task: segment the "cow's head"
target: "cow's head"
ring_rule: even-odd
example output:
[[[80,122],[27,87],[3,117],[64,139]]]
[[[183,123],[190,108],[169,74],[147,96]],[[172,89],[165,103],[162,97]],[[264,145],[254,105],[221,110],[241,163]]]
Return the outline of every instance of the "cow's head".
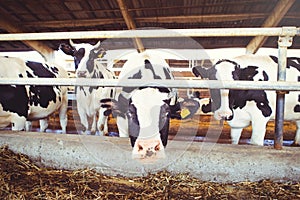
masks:
[[[126,99],[122,94],[119,96],[118,101],[107,99],[101,100],[102,106],[108,108],[105,115],[112,113],[115,116],[127,117],[128,123],[128,130],[131,143],[133,148],[132,155],[133,159],[139,159],[146,162],[150,161],[151,162],[165,156],[164,149],[167,144],[169,128],[170,118],[177,118],[184,119],[189,117],[196,112],[199,107],[198,101],[189,100],[172,105],[170,105],[170,100],[174,94],[173,92],[166,88],[159,88],[145,87],[133,91],[130,99]],[[180,109],[189,109],[189,116],[185,115],[184,116],[180,115]]]
[[[70,40],[70,45],[68,44],[61,44],[59,48],[66,54],[69,55],[73,56],[75,65],[76,75],[77,77],[94,78],[98,76],[96,68],[97,67],[94,61],[98,58],[102,58],[105,54],[105,50],[104,49],[100,47],[100,40],[97,44],[93,45],[86,43],[76,44],[71,41],[73,40]]]
[[[200,66],[194,67],[192,70],[195,76],[199,76],[203,78],[207,78],[211,80],[230,81],[236,80],[255,81],[267,81],[268,77],[265,71],[261,70],[258,66],[247,65],[247,63],[243,63],[243,66],[234,61],[225,59],[227,60],[219,60],[213,67],[208,69]],[[218,120],[224,119],[227,120],[231,120],[233,117],[233,109],[239,108],[243,108],[246,104],[247,101],[253,100],[257,103],[258,107],[262,107],[260,102],[267,102],[266,96],[264,91],[238,90],[218,89],[210,89],[213,106],[212,111],[214,111],[214,117]],[[266,113],[270,113],[270,108],[267,106],[263,106],[262,110],[267,110]]]

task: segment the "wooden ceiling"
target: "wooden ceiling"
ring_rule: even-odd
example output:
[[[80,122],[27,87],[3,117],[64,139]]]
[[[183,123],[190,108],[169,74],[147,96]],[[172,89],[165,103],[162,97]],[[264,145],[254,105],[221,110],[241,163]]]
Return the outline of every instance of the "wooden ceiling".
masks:
[[[300,1],[290,0],[84,0],[0,0],[0,33],[44,32],[55,32],[121,30],[147,28],[181,29],[204,28],[228,28],[251,27],[270,27],[293,26],[300,27]],[[192,38],[205,48],[246,47],[254,53],[260,46],[269,47],[277,47],[277,37],[264,38],[244,37],[213,37],[211,38]],[[36,50],[44,54],[58,49],[59,43],[68,41],[53,40],[49,41],[0,42],[0,51],[19,51]],[[136,43],[138,49],[150,48],[147,45],[147,40],[138,40]],[[171,41],[162,39],[158,41],[159,47],[169,46]],[[295,37],[292,48],[300,49],[300,37]],[[108,48],[128,48],[131,44],[125,42],[116,47],[105,47]],[[81,42],[96,42],[95,38]],[[177,44],[176,48],[185,48],[186,46]]]

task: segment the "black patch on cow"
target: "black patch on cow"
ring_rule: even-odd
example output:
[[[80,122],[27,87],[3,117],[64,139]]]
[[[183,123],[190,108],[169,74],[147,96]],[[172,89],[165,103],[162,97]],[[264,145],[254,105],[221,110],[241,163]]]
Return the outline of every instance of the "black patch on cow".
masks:
[[[132,148],[133,146],[134,148],[134,145],[137,139],[138,138],[130,135],[129,136]]]
[[[50,69],[53,73],[58,74],[59,70],[57,67],[53,66],[51,66]]]
[[[44,108],[47,108],[50,102],[52,101],[56,104],[56,94],[54,90],[54,87],[50,86],[37,86],[33,85],[29,87],[29,105],[40,106]],[[55,75],[41,63],[35,62],[26,62],[26,65],[32,70],[34,75],[40,78],[40,77],[45,78],[55,78]],[[26,71],[29,78],[34,77],[30,72]]]
[[[263,74],[264,80],[262,81],[268,81],[269,79],[269,78],[266,72],[264,71],[263,70]]]
[[[264,117],[268,117],[272,114],[272,110],[269,104],[266,93],[264,90],[229,90],[229,105],[231,109],[235,109],[239,108],[241,109],[246,105],[247,101],[255,101],[257,106],[261,111]],[[248,66],[245,68],[240,68],[238,64],[237,66],[236,64],[235,69],[232,73],[234,80],[239,80],[252,81],[254,80],[254,76],[257,75],[258,71],[257,72],[258,67],[256,66]],[[268,81],[268,77],[266,73],[264,76],[264,80],[261,81]]]
[[[85,54],[85,49],[83,48],[81,48],[77,50],[76,49],[73,55],[74,58],[75,70],[77,70],[78,66]]]
[[[195,66],[197,67],[193,67],[192,70],[193,74],[197,77],[201,77],[203,79],[216,80],[216,75],[217,69],[216,71],[215,66],[211,67],[212,68],[207,68],[200,66]]]
[[[168,104],[165,104],[161,106],[160,113],[159,124],[160,136],[163,146],[166,147],[168,139],[169,128],[170,118],[170,108]]]
[[[26,71],[26,74],[28,78],[34,78],[34,76],[28,71]]]
[[[140,69],[138,72],[134,74],[130,77],[127,78],[129,79],[142,79],[142,72]],[[135,87],[123,87],[123,89],[122,90],[127,93],[129,93],[135,90],[137,88]]]
[[[296,57],[287,57],[287,68],[293,67],[299,71],[300,71],[300,58]],[[278,58],[276,56],[272,56],[272,54],[270,57],[274,62],[278,64]]]
[[[33,72],[34,75],[41,78],[54,78],[55,76],[55,74],[45,67],[44,64],[36,62],[28,61],[26,62],[26,66],[30,68]],[[49,68],[47,65],[46,66]]]
[[[295,112],[300,112],[300,106],[298,103],[296,106],[295,104],[294,111]],[[300,102],[300,93],[298,96],[298,102]],[[299,81],[299,76],[298,78],[298,83]]]
[[[163,69],[165,76],[166,79],[172,79],[170,70],[168,68],[164,67],[163,68]]]
[[[26,119],[28,116],[28,108],[29,110],[28,102],[28,98],[25,86],[21,86],[17,85],[16,86],[6,85],[0,85],[0,102],[2,106],[4,111],[8,111],[16,113],[20,116],[24,116]]]
[[[259,73],[258,72],[257,69],[259,67],[253,66],[249,66],[245,68],[240,69],[242,68],[236,68],[235,71],[231,72],[233,73],[234,80],[243,80],[252,81],[254,80],[254,76]],[[238,73],[240,74],[236,75],[234,74],[238,72]]]
[[[142,72],[140,69],[139,71],[130,77],[127,78],[129,79],[141,79],[142,77]]]
[[[153,79],[161,79],[161,77],[155,73],[155,71],[152,65],[149,60],[146,59],[144,62],[145,64],[145,69],[147,69],[151,70],[151,71],[153,74]]]
[[[296,105],[294,108],[294,112],[300,112],[300,105]]]
[[[272,112],[272,110],[270,106],[269,107],[269,102],[267,98],[266,92],[262,90],[229,90],[229,102],[230,108],[235,109],[239,108],[241,109],[246,105],[247,101],[255,101],[256,105],[261,111],[264,117],[268,117],[271,116]]]
[[[208,113],[213,111],[212,108],[212,103],[211,99],[210,99],[208,104],[204,105],[202,105],[201,110],[203,113]]]
[[[61,45],[60,43],[59,49],[61,50],[66,54],[72,56],[74,56],[74,54],[76,50],[75,48],[68,44],[62,43]]]
[[[136,111],[136,107],[132,104],[130,104],[126,113],[128,121],[128,131],[130,136],[132,148],[134,146],[136,139],[139,135],[140,131],[140,127]]]
[[[218,80],[216,78],[217,69],[216,71],[215,64],[213,67],[209,68],[207,68],[200,66],[193,67],[192,70],[193,74],[197,77],[200,77],[204,79],[214,80]],[[208,112],[217,110],[221,105],[221,101],[220,90],[218,89],[210,89],[210,93],[211,99],[210,104],[206,105],[204,109],[209,110]],[[219,62],[216,63],[220,63],[220,60]]]

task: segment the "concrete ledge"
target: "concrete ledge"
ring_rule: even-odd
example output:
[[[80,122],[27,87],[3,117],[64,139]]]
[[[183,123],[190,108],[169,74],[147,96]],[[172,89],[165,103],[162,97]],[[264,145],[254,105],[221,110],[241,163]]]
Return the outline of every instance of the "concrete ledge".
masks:
[[[246,145],[232,145],[224,144],[183,142],[170,140],[166,150],[166,158],[152,164],[143,164],[135,160],[131,160],[131,147],[128,138],[119,138],[63,134],[40,133],[34,132],[20,132],[0,131],[0,146],[8,145],[10,149],[17,153],[22,153],[27,155],[37,162],[45,166],[50,167],[64,169],[78,169],[89,168],[108,175],[139,176],[147,175],[149,172],[154,173],[158,171],[165,170],[174,173],[189,173],[195,177],[205,181],[224,182],[257,181],[264,179],[268,179],[276,181],[299,181],[300,177],[300,148],[294,147],[286,147],[282,150],[276,150],[271,147],[261,147]]]

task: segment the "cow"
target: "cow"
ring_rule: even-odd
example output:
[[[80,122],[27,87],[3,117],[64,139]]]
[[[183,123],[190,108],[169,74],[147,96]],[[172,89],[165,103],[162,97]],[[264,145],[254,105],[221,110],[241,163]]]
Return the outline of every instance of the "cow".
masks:
[[[31,121],[40,119],[40,131],[43,132],[48,126],[46,118],[57,110],[59,111],[60,123],[63,133],[66,133],[67,121],[67,87],[63,86],[51,86],[25,85],[0,85],[0,127],[3,128],[12,125],[12,130],[24,130],[28,131],[30,122]],[[30,61],[25,61],[19,58],[11,57],[0,57],[0,77],[5,78],[14,78],[18,79],[25,78],[67,78],[68,76],[67,72],[60,66]]]
[[[134,53],[130,56],[123,66],[119,76],[120,83],[129,79],[138,79],[143,80],[145,84],[138,87],[123,87],[121,91],[117,93],[115,100],[107,99],[101,99],[102,107],[108,108],[106,115],[112,113],[117,119],[117,124],[120,137],[129,137],[133,148],[132,153],[132,158],[146,163],[155,161],[165,157],[165,153],[164,149],[167,144],[169,129],[170,118],[183,119],[189,117],[196,112],[199,106],[197,102],[193,100],[181,102],[177,102],[177,93],[175,89],[171,89],[162,85],[158,87],[150,87],[146,85],[159,79],[162,80],[169,80],[174,79],[170,71],[170,68],[166,61],[156,52],[147,51],[140,53]],[[186,109],[184,115],[181,114],[182,106]]]
[[[87,87],[77,86],[75,89],[75,93],[77,105],[77,108],[81,123],[83,126],[83,133],[88,134],[89,129],[91,134],[104,135],[108,134],[108,127],[107,123],[108,117],[103,115],[105,109],[100,107],[99,99],[104,98],[113,98],[115,93],[114,88],[106,87]],[[71,39],[69,44],[61,44],[59,48],[66,54],[72,56],[74,59],[75,68],[78,81],[82,78],[112,79],[116,77],[113,72],[109,70],[105,63],[99,62],[95,62],[95,60],[101,58],[105,55],[105,51],[100,45],[100,40],[97,44],[93,45],[87,43],[83,43],[75,44]],[[90,130],[88,118],[92,118],[92,125]],[[97,119],[97,113],[98,115],[98,122]],[[98,132],[96,132],[98,128]]]
[[[189,95],[189,98],[191,98],[199,103],[199,108],[197,112],[196,111],[195,115],[212,115],[211,108],[211,98],[206,97],[202,98],[199,91],[194,91],[192,95]]]
[[[218,120],[225,119],[231,127],[231,136],[233,144],[238,144],[241,134],[243,128],[251,124],[252,126],[252,134],[250,143],[256,145],[263,145],[267,122],[275,117],[276,93],[275,91],[254,90],[214,89],[211,92],[211,99],[212,97],[211,107],[214,112],[214,117]],[[222,81],[226,80],[265,81],[277,81],[278,59],[274,56],[252,55],[243,55],[232,59],[226,59],[220,60],[211,68],[204,68],[200,66],[196,66],[192,70],[195,76],[205,78],[212,80],[218,80]],[[291,120],[296,121],[297,129],[294,143],[299,146],[300,142],[300,97],[299,92],[290,92],[286,95],[284,120]],[[287,59],[286,82],[296,82],[300,80],[300,58],[292,57]]]

